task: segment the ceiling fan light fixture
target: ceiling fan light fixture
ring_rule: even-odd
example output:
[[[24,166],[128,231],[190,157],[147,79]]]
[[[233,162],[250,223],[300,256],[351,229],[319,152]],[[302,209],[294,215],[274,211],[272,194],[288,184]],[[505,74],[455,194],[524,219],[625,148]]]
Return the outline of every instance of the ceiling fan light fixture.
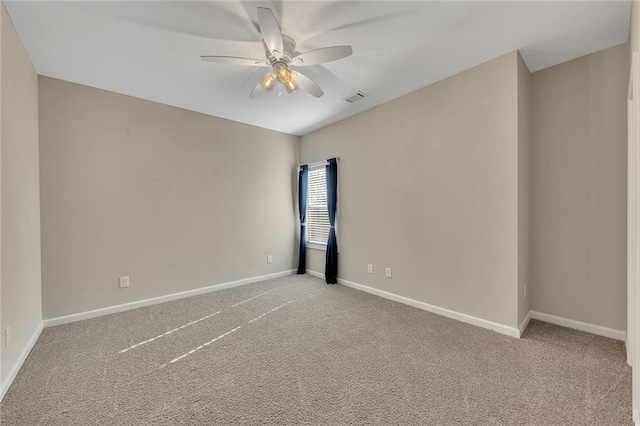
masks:
[[[298,86],[294,79],[290,79],[288,83],[285,84],[285,86],[288,92],[291,93],[295,92],[298,88]]]
[[[286,65],[282,64],[276,70],[277,79],[283,84],[286,85],[291,81],[291,72]]]
[[[263,88],[267,90],[272,88],[275,83],[276,78],[273,74],[269,73],[262,79],[260,83]]]

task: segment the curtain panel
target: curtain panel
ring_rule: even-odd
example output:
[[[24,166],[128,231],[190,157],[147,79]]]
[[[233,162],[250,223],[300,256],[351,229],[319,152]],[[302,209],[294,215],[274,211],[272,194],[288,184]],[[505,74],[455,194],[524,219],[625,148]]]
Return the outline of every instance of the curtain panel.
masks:
[[[328,215],[330,224],[330,228],[326,250],[325,277],[326,284],[332,284],[337,283],[338,259],[338,251],[337,240],[335,231],[335,227],[337,204],[337,181],[338,177],[337,158],[328,159],[326,170],[327,200]]]
[[[308,176],[308,165],[304,165],[300,167],[299,174],[299,184],[298,188],[299,204],[299,213],[301,226],[300,227],[300,239],[299,258],[297,274],[305,274],[306,270],[306,222],[307,200]]]

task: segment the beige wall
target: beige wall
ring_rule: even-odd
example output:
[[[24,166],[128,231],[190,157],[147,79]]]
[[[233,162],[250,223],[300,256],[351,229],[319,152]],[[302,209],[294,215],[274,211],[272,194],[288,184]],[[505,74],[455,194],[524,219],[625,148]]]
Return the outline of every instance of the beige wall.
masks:
[[[637,0],[633,0],[632,3],[631,15],[630,30],[629,46],[631,52],[637,51],[640,47],[640,4]]]
[[[520,325],[530,311],[531,288],[529,284],[530,264],[530,188],[531,184],[530,155],[530,71],[518,52],[517,76],[518,80],[518,200],[518,321]]]
[[[41,294],[38,140],[38,93],[37,76],[3,4],[1,8],[1,81],[2,85],[1,98],[1,230],[1,293],[1,319],[2,329],[11,326],[11,343],[2,353],[1,383],[5,381],[42,321]]]
[[[301,163],[309,163],[336,156],[340,158],[338,215],[339,277],[379,289],[512,327],[517,326],[518,246],[518,184],[517,53],[513,52],[407,95],[304,136],[301,142]],[[308,269],[324,272],[324,252],[308,249]],[[384,278],[385,266],[393,267],[393,279]],[[374,275],[367,274],[367,263],[374,263]]]
[[[630,365],[634,366],[634,371],[638,366],[638,343],[640,340],[640,327],[638,327],[637,313],[637,298],[633,274],[628,274],[629,279],[627,283],[628,288],[627,311],[627,322],[628,326],[626,343],[627,347],[627,359]],[[632,4],[630,28],[630,38],[629,45],[630,49],[629,62],[631,65],[633,58],[633,53],[638,51],[640,47],[640,5],[638,1],[634,0]],[[636,417],[638,408],[640,405],[640,396],[638,391],[640,384],[638,374],[633,374],[632,385],[632,406],[634,417]],[[629,121],[628,126],[628,150],[633,146],[631,136],[631,128],[637,128],[638,124],[637,113],[633,115],[631,105],[627,96],[627,116]],[[628,195],[628,212],[634,209],[637,202],[636,197],[630,191]],[[628,248],[632,248],[633,244],[630,244],[636,236],[637,230],[633,234],[628,230]],[[638,166],[635,159],[629,158],[628,163],[632,170]],[[633,260],[628,257],[630,261],[627,267],[632,270],[634,266]],[[634,226],[634,222],[633,217],[628,218],[628,225]],[[632,191],[633,185],[627,189]],[[630,77],[632,71],[630,66]]]
[[[629,45],[623,44],[534,73],[531,78],[532,136],[531,152],[532,184],[531,212],[532,216],[532,310],[620,330],[626,330],[626,158],[627,120],[626,104],[629,70]]]
[[[211,285],[293,269],[295,264],[296,220],[293,200],[299,141],[296,137],[63,81],[40,76],[40,153],[41,175],[43,304],[46,319]],[[130,289],[118,289],[119,276],[131,276]],[[273,255],[273,264],[265,263],[268,254]]]

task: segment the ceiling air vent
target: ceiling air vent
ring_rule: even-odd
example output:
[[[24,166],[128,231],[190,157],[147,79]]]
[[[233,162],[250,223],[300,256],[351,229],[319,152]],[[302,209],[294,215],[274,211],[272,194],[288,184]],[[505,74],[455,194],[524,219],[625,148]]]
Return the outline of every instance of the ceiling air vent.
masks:
[[[368,97],[368,95],[362,92],[359,91],[354,94],[344,99],[346,101],[350,103],[354,103],[364,98]]]

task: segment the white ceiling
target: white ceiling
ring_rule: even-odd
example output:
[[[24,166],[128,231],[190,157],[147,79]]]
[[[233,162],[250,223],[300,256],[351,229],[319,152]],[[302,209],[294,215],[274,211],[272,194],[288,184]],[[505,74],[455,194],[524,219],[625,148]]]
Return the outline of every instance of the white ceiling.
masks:
[[[519,48],[531,72],[624,42],[628,39],[631,2],[627,1],[438,1],[411,2],[403,1],[269,1],[251,2],[229,1],[207,2],[163,1],[92,1],[58,2],[7,1],[6,6],[38,73],[44,75],[163,103],[291,134],[302,135]],[[299,52],[327,46],[349,44],[353,46],[354,56],[323,66],[306,67],[306,71],[326,92],[319,100],[299,90],[291,95],[274,90],[258,100],[249,100],[249,93],[267,69],[200,62],[199,55],[212,54],[264,58],[256,23],[257,6],[269,7],[274,11],[284,33],[295,38]],[[359,89],[371,96],[353,105],[342,100]]]

